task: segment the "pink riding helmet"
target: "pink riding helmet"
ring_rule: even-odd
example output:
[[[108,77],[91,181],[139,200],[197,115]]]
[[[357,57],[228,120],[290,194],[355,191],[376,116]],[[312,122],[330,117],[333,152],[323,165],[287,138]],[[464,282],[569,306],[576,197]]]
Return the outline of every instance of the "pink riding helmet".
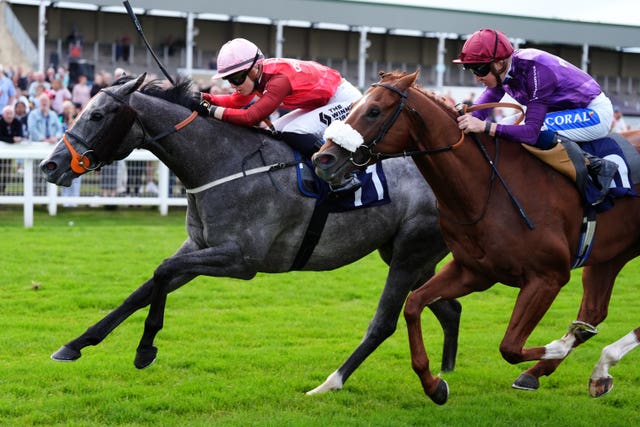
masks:
[[[236,38],[225,43],[221,48],[217,58],[217,72],[213,77],[214,79],[223,78],[239,71],[245,70],[252,66],[252,64],[256,65],[263,62],[264,56],[258,47],[252,42],[243,38]]]

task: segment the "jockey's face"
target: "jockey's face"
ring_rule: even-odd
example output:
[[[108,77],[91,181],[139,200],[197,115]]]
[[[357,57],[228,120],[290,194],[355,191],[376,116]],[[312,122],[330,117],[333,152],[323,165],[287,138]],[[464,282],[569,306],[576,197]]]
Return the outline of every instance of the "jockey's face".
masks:
[[[492,68],[490,72],[483,76],[480,76],[474,73],[474,75],[476,82],[484,84],[488,88],[493,88],[498,85],[498,81],[497,77],[495,73],[501,70],[500,77],[503,81],[508,71],[507,63],[503,60],[499,60],[491,64]]]
[[[232,81],[233,79],[228,80],[232,88],[238,93],[242,95],[249,95],[254,92],[255,88],[255,82],[254,80],[256,72],[255,68],[250,71],[250,72],[246,74],[244,80],[239,84],[234,84],[238,81]]]

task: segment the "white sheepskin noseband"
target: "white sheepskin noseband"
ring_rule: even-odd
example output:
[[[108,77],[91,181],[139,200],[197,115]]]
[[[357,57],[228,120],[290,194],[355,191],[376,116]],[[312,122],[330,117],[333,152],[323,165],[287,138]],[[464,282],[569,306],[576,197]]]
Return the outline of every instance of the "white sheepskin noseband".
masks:
[[[338,145],[351,152],[355,152],[364,142],[362,135],[349,125],[341,121],[333,121],[326,129],[324,133],[324,140],[331,140]]]

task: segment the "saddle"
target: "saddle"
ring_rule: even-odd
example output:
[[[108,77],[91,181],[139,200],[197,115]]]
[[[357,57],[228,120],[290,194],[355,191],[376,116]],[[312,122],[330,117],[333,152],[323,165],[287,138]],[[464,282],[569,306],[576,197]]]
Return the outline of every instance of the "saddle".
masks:
[[[633,184],[640,182],[640,155],[630,143],[621,134],[611,133],[607,137],[593,141],[585,142],[579,145],[573,141],[563,139],[551,149],[543,150],[527,144],[520,144],[533,155],[570,179],[576,186],[586,205],[595,206],[597,212],[603,212],[613,207],[613,199],[628,196],[637,196],[633,188]],[[605,198],[599,202],[601,190],[597,188],[587,170],[583,150],[595,156],[615,162],[618,166],[618,171]]]

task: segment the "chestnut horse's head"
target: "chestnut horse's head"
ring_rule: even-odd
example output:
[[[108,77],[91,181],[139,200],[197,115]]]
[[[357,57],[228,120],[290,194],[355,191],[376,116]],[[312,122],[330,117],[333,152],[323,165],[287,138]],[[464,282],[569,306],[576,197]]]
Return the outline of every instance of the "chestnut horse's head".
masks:
[[[318,176],[333,185],[340,185],[354,169],[361,168],[382,158],[381,154],[399,153],[405,149],[411,126],[403,126],[402,122],[410,117],[401,114],[406,108],[408,90],[414,83],[418,75],[417,71],[411,74],[404,73],[380,73],[382,79],[370,88],[358,102],[354,103],[345,122],[334,122],[327,129],[325,133],[326,144],[312,157]]]

